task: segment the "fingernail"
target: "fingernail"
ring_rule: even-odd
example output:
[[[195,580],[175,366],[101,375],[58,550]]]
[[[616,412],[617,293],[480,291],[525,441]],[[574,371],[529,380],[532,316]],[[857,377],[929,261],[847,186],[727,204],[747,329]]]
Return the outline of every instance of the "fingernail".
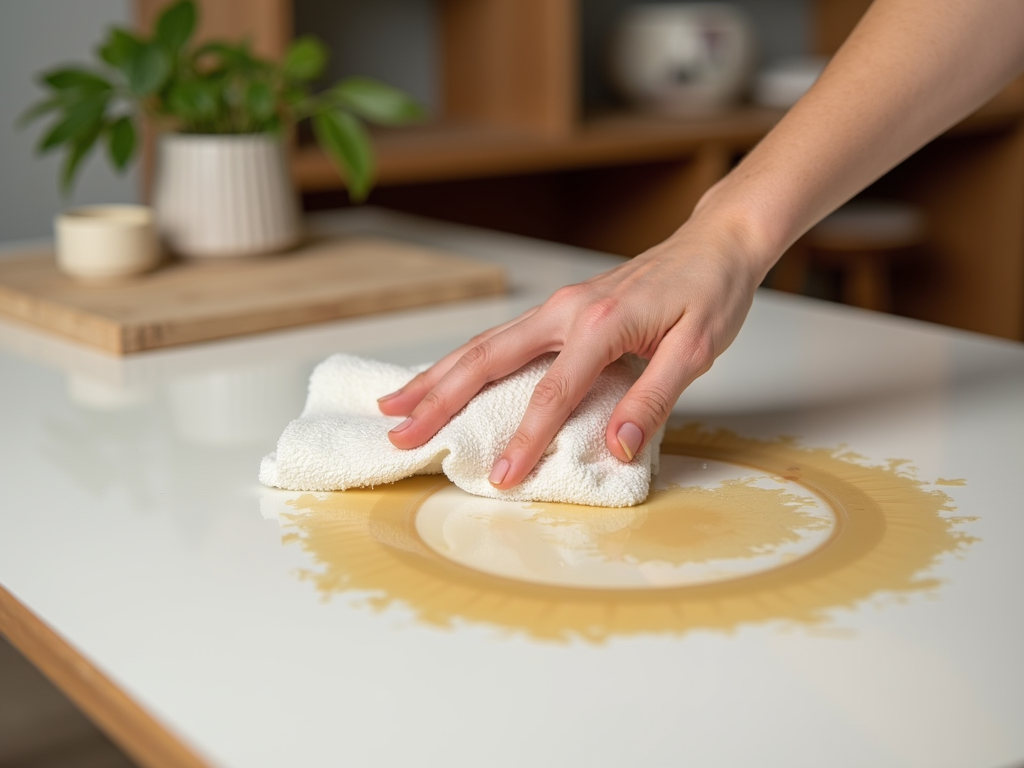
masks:
[[[406,419],[391,430],[389,431],[393,434],[399,433],[403,431],[413,424],[413,420],[411,417]]]
[[[616,436],[620,445],[630,461],[633,459],[643,441],[643,431],[633,423],[625,422],[619,429]]]
[[[401,394],[402,390],[401,389],[394,392],[385,395],[377,399],[378,404],[394,398]]]
[[[502,458],[494,465],[489,476],[489,482],[493,485],[499,485],[505,478],[510,467],[510,462],[506,459]]]

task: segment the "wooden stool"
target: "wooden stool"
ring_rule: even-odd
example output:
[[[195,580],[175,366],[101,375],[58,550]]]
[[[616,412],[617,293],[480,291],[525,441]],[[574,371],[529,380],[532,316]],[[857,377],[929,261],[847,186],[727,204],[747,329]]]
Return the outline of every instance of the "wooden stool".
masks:
[[[925,234],[924,216],[917,207],[897,202],[864,202],[856,201],[842,207],[811,229],[781,264],[775,284],[779,289],[799,292],[804,289],[812,265],[838,270],[841,277],[841,299],[846,304],[879,311],[892,311],[890,272],[893,260],[911,247],[922,244]]]

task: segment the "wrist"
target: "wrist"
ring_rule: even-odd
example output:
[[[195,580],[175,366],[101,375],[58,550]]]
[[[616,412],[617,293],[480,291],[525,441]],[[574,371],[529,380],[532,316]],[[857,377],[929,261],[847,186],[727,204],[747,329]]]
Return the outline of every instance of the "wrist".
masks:
[[[730,188],[731,177],[726,177],[708,190],[701,198],[690,217],[670,239],[682,238],[688,240],[695,236],[704,242],[715,242],[722,253],[728,253],[744,266],[758,285],[792,242],[780,228],[778,220],[768,216],[768,207],[753,200],[737,200]]]

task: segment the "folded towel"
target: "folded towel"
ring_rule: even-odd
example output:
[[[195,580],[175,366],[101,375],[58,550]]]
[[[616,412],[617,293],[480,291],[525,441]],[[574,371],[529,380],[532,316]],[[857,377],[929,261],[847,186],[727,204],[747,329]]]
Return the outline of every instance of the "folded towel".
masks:
[[[444,472],[452,482],[465,491],[485,497],[519,501],[549,501],[614,507],[636,505],[648,495],[652,472],[656,473],[660,431],[630,463],[622,463],[607,450],[604,435],[612,410],[640,373],[642,361],[626,357],[608,366],[555,437],[535,469],[517,487],[506,491],[495,489],[487,479],[493,465],[513,435],[523,415],[534,388],[556,356],[548,353],[507,377],[488,385],[427,443],[411,450],[398,450],[389,441],[386,433],[403,419],[381,415],[375,399],[404,386],[419,370],[346,355],[334,355],[319,365],[312,374],[307,402],[301,416],[285,428],[275,452],[263,458],[260,470],[261,483],[290,490],[329,491],[386,484],[414,475]]]

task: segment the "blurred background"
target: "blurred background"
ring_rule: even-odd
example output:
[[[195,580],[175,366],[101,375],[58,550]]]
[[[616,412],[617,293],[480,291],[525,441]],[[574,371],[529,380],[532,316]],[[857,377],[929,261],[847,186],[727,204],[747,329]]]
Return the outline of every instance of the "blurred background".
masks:
[[[249,37],[259,52],[278,57],[295,35],[316,34],[332,48],[329,79],[354,73],[373,76],[408,89],[428,108],[431,119],[419,126],[377,131],[378,175],[370,204],[631,256],[662,240],[684,220],[701,194],[749,150],[811,81],[807,73],[837,49],[870,0],[750,0],[700,4],[711,21],[640,18],[644,6],[694,7],[690,4],[603,0],[202,0],[202,36]],[[1019,80],[983,109],[881,180],[863,196],[870,204],[799,243],[768,280],[775,287],[1010,338],[1024,338],[1024,83]],[[0,154],[5,182],[0,205],[0,239],[7,241],[47,236],[53,214],[66,204],[56,195],[56,158],[34,159],[35,131],[15,131],[14,117],[39,95],[32,78],[55,63],[84,59],[110,24],[149,26],[166,0],[0,0]],[[322,152],[300,132],[292,146],[291,170],[307,211],[347,207],[341,178]],[[145,199],[152,163],[119,178],[94,156],[70,203]],[[644,26],[675,26],[674,36],[652,36]],[[718,87],[721,98],[700,99]],[[735,32],[736,16],[749,36]],[[730,18],[712,18],[725,6]]]

